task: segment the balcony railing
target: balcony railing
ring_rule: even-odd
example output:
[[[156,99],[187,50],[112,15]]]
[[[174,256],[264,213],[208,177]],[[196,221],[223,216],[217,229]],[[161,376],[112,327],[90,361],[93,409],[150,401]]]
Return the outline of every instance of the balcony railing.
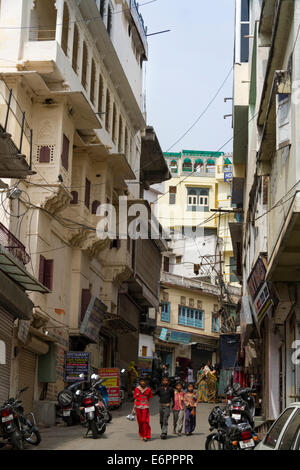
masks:
[[[11,135],[11,139],[16,149],[12,149],[12,153],[24,155],[31,170],[32,156],[32,130],[29,126],[25,118],[25,112],[22,110],[13,94],[11,89],[9,89],[4,81],[0,80],[0,127],[3,132]]]
[[[25,247],[7,228],[0,222],[0,244],[5,248],[16,258],[25,265],[29,263],[31,258],[27,253]]]

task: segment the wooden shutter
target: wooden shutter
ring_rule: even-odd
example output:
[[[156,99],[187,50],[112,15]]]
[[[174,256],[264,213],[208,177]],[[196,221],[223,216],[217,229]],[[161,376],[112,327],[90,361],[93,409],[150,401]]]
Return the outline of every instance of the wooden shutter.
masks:
[[[45,260],[44,269],[44,284],[51,292],[53,288],[53,273],[54,261],[52,260]]]
[[[69,140],[64,134],[63,137],[63,145],[61,161],[62,161],[62,165],[68,172],[69,148]]]
[[[44,279],[45,263],[45,258],[41,255],[40,255],[39,272],[39,276],[38,278],[40,283],[44,284]]]
[[[101,203],[99,202],[101,201],[96,200],[94,202],[93,200],[92,207],[92,214],[96,214],[97,212],[97,210]]]
[[[42,163],[50,163],[50,147],[48,146],[42,146],[40,149],[39,158],[39,162]]]
[[[90,198],[91,184],[89,180],[87,179],[86,178],[85,193],[85,204],[88,209],[89,209],[90,205]]]
[[[78,192],[76,191],[72,191],[71,194],[73,198],[71,202],[71,204],[78,204]]]
[[[81,304],[81,321],[83,321],[85,314],[91,299],[91,296],[90,289],[82,289]]]

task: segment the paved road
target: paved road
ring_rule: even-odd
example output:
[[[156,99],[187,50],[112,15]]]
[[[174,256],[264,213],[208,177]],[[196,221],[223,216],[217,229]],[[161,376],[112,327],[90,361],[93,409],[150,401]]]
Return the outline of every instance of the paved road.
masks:
[[[111,423],[107,425],[106,433],[95,440],[90,437],[84,438],[85,428],[78,426],[68,428],[64,425],[59,425],[53,428],[45,429],[41,429],[42,441],[37,450],[143,450],[204,450],[206,436],[208,433],[208,416],[214,405],[210,404],[199,404],[197,411],[197,423],[195,433],[191,436],[182,435],[181,437],[172,434],[173,428],[173,415],[170,416],[169,425],[169,435],[167,440],[160,440],[159,410],[158,399],[156,396],[151,402],[150,413],[150,423],[152,431],[152,441],[142,442],[138,434],[137,421],[130,422],[125,418],[132,408],[132,404],[128,403],[124,404],[119,410],[113,411],[113,418]]]

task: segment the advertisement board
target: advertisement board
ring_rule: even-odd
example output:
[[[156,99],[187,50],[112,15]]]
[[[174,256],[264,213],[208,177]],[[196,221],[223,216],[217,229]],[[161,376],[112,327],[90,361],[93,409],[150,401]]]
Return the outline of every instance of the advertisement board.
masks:
[[[99,378],[106,379],[103,385],[107,388],[108,396],[108,406],[116,406],[120,405],[120,391],[119,368],[100,368],[98,371]]]
[[[64,378],[65,382],[73,382],[79,379],[80,374],[84,374],[83,380],[89,380],[90,372],[90,352],[76,352],[68,351],[65,353],[64,374]]]

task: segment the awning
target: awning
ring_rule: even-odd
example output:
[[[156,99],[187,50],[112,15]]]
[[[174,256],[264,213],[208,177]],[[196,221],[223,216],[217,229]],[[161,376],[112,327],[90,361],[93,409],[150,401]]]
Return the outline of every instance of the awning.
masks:
[[[207,159],[207,164],[215,165],[215,161],[211,159],[209,159],[208,161]]]
[[[199,164],[197,163],[202,164],[203,164],[203,160],[201,159],[197,159],[195,162],[195,164]]]
[[[232,163],[229,158],[225,158],[224,163],[225,164],[232,164]]]
[[[186,158],[184,159],[184,163],[192,163],[191,160],[192,159]]]
[[[42,284],[26,270],[24,266],[1,245],[0,246],[0,270],[2,271],[16,283],[25,290],[29,291],[33,291],[43,293],[50,293],[50,290]]]
[[[119,335],[122,334],[127,334],[131,332],[137,332],[137,328],[132,325],[132,324],[128,322],[122,317],[115,315],[112,319],[113,315],[109,320],[106,321],[106,326],[107,326]]]

